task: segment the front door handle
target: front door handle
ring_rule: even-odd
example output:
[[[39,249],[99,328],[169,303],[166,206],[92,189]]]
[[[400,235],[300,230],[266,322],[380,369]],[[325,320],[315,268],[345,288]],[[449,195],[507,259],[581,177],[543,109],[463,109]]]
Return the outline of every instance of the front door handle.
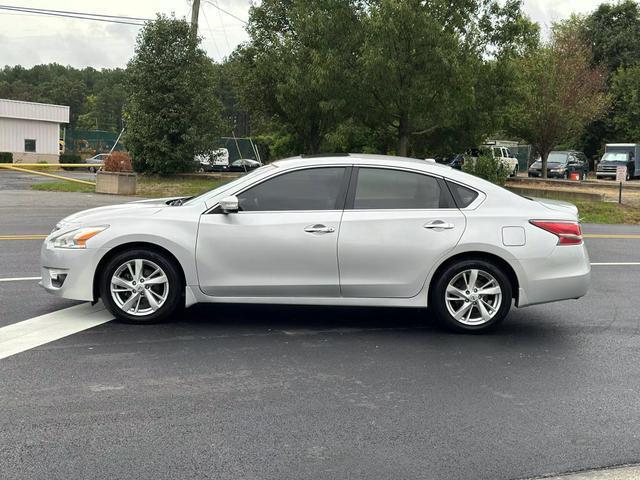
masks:
[[[446,230],[455,228],[455,224],[447,223],[441,220],[436,220],[427,223],[422,227],[426,229],[439,230]]]
[[[315,224],[305,227],[304,230],[305,232],[310,233],[325,234],[330,233],[334,233],[335,229],[332,227],[328,227],[322,224]]]

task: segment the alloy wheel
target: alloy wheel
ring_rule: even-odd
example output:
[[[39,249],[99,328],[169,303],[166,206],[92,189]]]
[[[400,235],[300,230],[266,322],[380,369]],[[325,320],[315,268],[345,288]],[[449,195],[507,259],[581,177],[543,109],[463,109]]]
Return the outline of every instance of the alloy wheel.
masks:
[[[502,301],[502,290],[497,280],[486,271],[478,269],[467,269],[454,276],[447,286],[445,294],[445,302],[448,311],[455,320],[463,324],[473,326],[485,324],[492,320],[500,309]]]
[[[167,275],[159,265],[147,259],[131,259],[122,264],[114,271],[110,283],[111,296],[116,305],[124,312],[134,316],[143,316],[151,314],[163,306],[167,299],[169,291],[169,281]]]

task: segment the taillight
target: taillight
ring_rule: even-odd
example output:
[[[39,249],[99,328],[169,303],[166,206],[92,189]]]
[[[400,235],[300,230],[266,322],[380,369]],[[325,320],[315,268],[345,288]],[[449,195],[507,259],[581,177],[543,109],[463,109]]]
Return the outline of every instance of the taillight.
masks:
[[[532,220],[530,220],[530,223],[559,237],[558,245],[580,245],[583,241],[581,228],[578,222],[564,221]]]

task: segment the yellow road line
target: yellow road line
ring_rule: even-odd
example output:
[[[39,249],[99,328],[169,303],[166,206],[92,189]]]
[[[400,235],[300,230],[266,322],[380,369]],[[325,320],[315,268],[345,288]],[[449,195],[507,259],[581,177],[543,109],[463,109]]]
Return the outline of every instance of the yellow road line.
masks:
[[[26,234],[22,235],[0,235],[0,241],[5,240],[41,240],[45,239],[48,235],[42,234]]]
[[[583,238],[606,239],[640,239],[640,234],[583,234]]]
[[[3,167],[8,169],[38,175],[49,177],[62,180],[95,186],[95,182],[86,181],[63,176],[32,170],[13,166],[11,167]]]
[[[16,167],[27,167],[50,168],[62,167],[79,168],[98,167],[102,164],[73,164],[63,163],[65,164],[55,163],[48,164],[40,163],[17,163],[13,164],[0,164],[0,168],[5,168],[10,169]]]

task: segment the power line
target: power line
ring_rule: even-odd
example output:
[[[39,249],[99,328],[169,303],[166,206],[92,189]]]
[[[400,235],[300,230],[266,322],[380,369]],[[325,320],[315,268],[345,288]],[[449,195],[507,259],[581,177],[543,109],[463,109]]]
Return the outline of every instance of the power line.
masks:
[[[114,16],[108,16],[108,18],[100,18],[102,15],[92,14],[83,14],[74,12],[66,13],[58,13],[55,11],[48,11],[41,9],[35,10],[27,8],[6,6],[0,4],[0,10],[4,10],[10,12],[20,12],[32,15],[41,15],[66,18],[70,18],[84,20],[88,20],[104,22],[137,26],[144,26],[144,23],[136,21],[119,20]]]
[[[28,10],[36,12],[49,12],[69,14],[88,16],[95,17],[103,17],[108,18],[130,20],[147,21],[151,21],[154,19],[143,17],[135,17],[120,15],[99,14],[82,12],[70,11],[62,10],[44,9],[32,7],[13,6],[5,5],[0,5],[1,7],[19,10]]]
[[[213,32],[209,23],[206,15],[205,10],[203,7],[201,7],[202,13],[210,35],[210,40],[211,40],[216,51],[219,57],[221,56],[218,48],[217,43],[215,40]]]
[[[220,11],[232,17],[237,20],[246,25],[248,25],[247,21],[226,10],[222,8],[218,5],[209,0],[205,0],[207,4],[211,5]]]

